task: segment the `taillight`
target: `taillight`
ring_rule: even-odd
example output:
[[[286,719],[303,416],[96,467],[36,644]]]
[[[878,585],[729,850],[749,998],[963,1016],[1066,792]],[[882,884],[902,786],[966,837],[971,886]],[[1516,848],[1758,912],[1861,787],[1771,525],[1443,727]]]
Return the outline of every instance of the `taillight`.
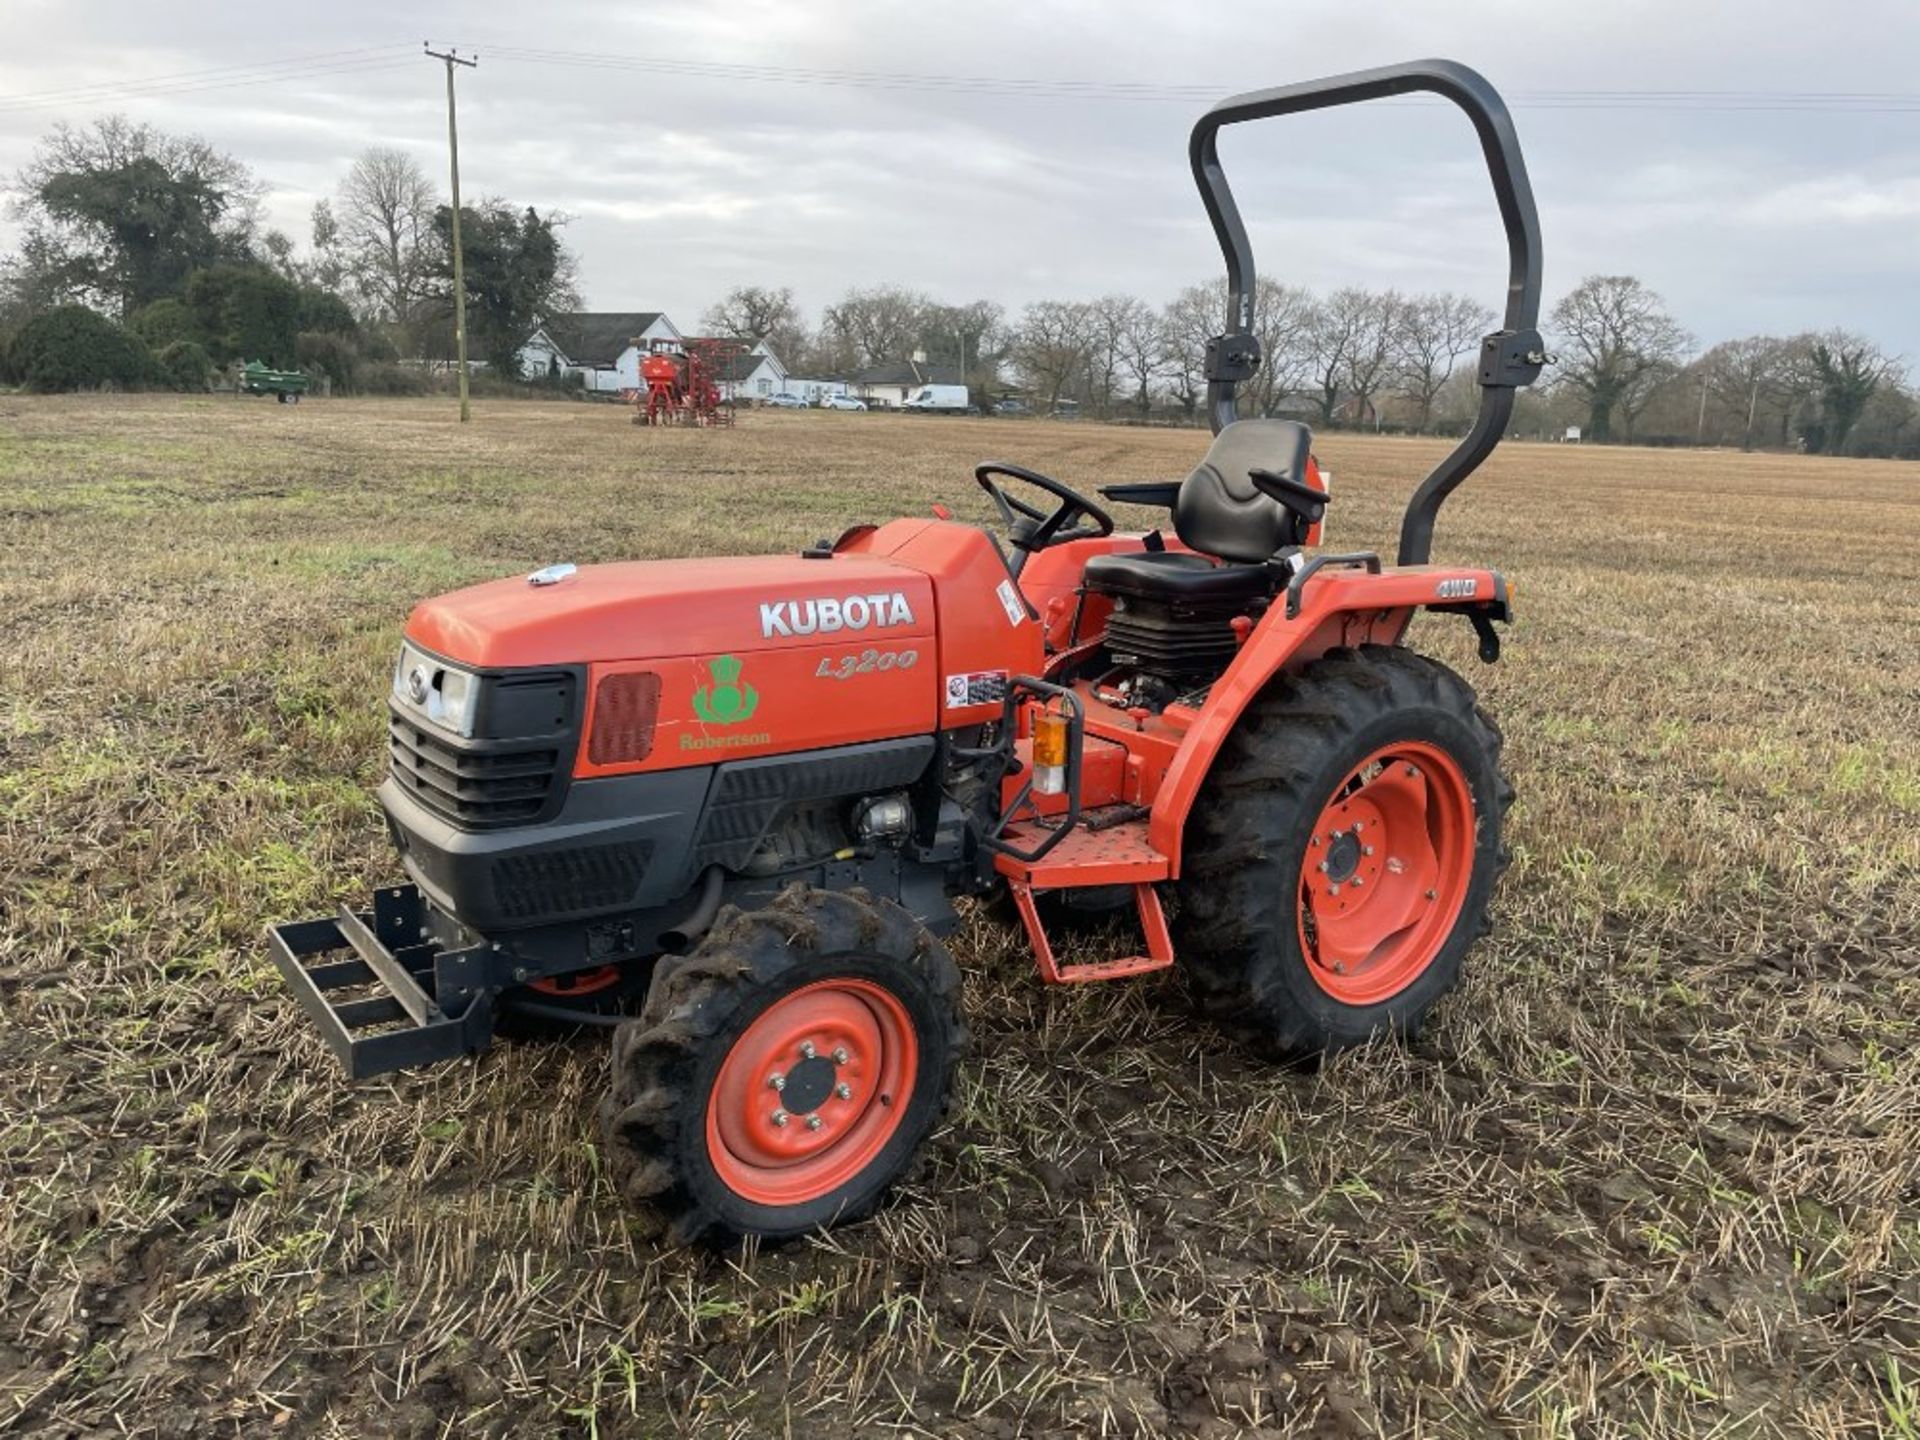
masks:
[[[661,677],[652,671],[633,671],[605,675],[596,686],[588,748],[588,759],[594,766],[642,762],[651,754],[661,693]]]

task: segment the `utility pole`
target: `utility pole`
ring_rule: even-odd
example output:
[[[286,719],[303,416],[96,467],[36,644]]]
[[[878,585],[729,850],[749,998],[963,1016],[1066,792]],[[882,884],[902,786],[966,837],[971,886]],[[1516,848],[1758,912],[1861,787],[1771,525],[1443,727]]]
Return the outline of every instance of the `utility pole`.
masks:
[[[446,70],[451,186],[451,225],[456,357],[461,423],[470,422],[469,383],[467,363],[463,261],[460,224],[460,200],[455,87],[455,65],[477,68],[477,57],[461,58],[453,46],[445,53],[431,50],[429,42],[422,42],[425,55],[444,61]]]

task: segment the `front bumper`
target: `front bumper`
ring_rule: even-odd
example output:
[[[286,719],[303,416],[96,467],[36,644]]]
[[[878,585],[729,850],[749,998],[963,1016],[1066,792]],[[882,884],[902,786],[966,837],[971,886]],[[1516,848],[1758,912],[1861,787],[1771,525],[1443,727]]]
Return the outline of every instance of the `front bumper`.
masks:
[[[565,924],[662,905],[684,893],[692,881],[693,839],[714,773],[710,767],[580,781],[569,786],[561,811],[545,822],[488,830],[461,829],[428,809],[389,776],[376,792],[407,873],[438,909],[476,934],[487,936]]]
[[[478,1052],[491,1040],[493,1015],[492,954],[487,947],[445,950],[422,938],[428,919],[426,904],[417,888],[410,885],[380,889],[371,912],[343,908],[337,916],[271,926],[268,931],[269,951],[291,992],[353,1080]]]

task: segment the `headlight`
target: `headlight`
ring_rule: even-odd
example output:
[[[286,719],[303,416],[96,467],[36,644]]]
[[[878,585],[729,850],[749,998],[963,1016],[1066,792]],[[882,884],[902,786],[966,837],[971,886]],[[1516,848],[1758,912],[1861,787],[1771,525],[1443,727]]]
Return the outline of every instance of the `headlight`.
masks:
[[[392,693],[394,703],[401,709],[438,727],[468,739],[473,735],[480,685],[478,676],[448,665],[405,643],[394,673]]]

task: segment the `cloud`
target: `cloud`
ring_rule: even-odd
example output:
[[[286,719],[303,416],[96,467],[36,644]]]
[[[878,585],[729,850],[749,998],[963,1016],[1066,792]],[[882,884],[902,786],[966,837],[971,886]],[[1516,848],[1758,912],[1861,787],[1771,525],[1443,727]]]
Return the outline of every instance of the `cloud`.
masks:
[[[733,283],[791,284],[814,310],[853,285],[900,281],[955,301],[984,295],[1007,303],[1128,290],[1156,300],[1218,270],[1217,250],[1192,190],[1184,144],[1198,101],[974,92],[964,76],[1195,87],[1218,94],[1436,52],[1469,60],[1517,98],[1560,90],[1913,91],[1908,58],[1920,50],[1920,9],[1906,0],[1855,0],[1841,29],[1829,3],[1637,0],[1582,7],[1471,0],[1435,7],[1315,0],[1252,8],[1093,0],[938,7],[741,0],[719,9],[614,3],[515,5],[485,0],[407,10],[350,0],[278,13],[270,28],[236,0],[193,6],[12,0],[13,42],[0,58],[0,96],[82,85],[121,86],[88,105],[0,110],[0,174],[15,171],[51,122],[119,109],[167,128],[194,130],[247,161],[270,183],[270,222],[302,237],[308,210],[368,144],[400,144],[442,174],[446,125],[441,74],[414,50],[422,33],[480,50],[481,68],[460,75],[463,189],[566,212],[588,302],[606,308],[666,308],[686,323]],[[1551,298],[1592,270],[1640,273],[1701,336],[1846,324],[1920,354],[1913,220],[1920,209],[1920,116],[1522,106],[1516,112],[1542,209]],[[1462,289],[1497,300],[1505,270],[1501,239],[1470,130],[1442,105],[1398,103],[1250,128],[1224,148],[1266,272],[1299,283]],[[219,89],[133,94],[169,75],[380,46],[349,66]],[[736,66],[730,77],[665,73],[661,60]],[[846,71],[947,79],[853,84]],[[778,67],[786,78],[747,78],[754,67]]]

